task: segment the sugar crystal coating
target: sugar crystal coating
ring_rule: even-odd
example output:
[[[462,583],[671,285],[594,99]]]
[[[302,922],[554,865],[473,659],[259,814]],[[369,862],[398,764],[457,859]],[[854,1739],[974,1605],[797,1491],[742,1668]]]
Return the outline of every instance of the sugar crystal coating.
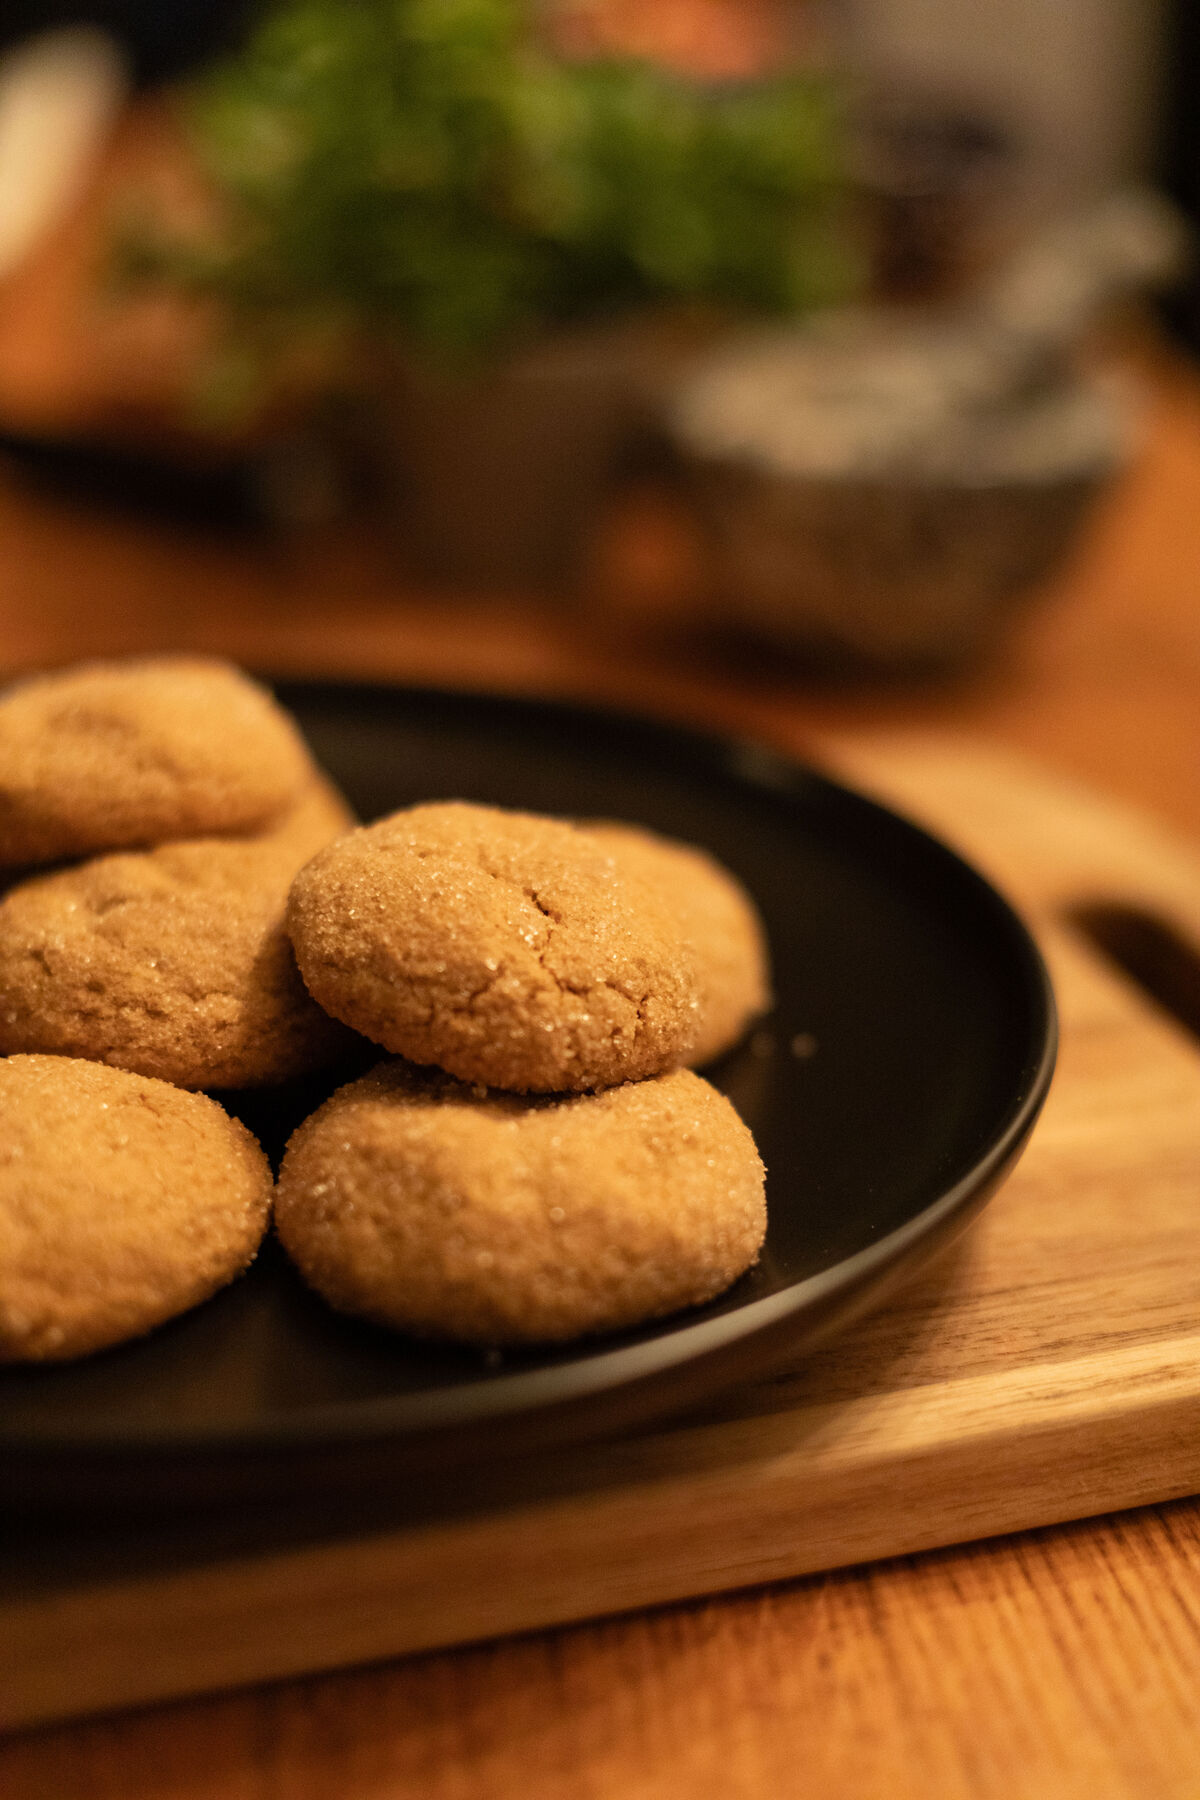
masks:
[[[272,831],[256,838],[187,840],[144,852],[116,853],[20,882],[0,900],[0,1053],[37,1052],[89,1058],[190,1088],[252,1086],[284,1081],[333,1060],[350,1036],[314,1003],[299,977],[283,922],[291,877],[310,855],[353,823],[342,801],[323,779],[312,778],[303,798]]]
[[[450,801],[418,806],[355,831],[313,859],[293,883],[287,919],[303,980],[325,1009],[389,1050],[468,1080],[520,1092],[580,1091],[656,1074],[687,1059],[699,1028],[693,954],[680,940],[676,918],[667,904],[620,855],[567,822]]]
[[[342,1089],[295,1132],[280,1172],[276,1218],[281,1241],[307,1281],[338,1308],[414,1334],[491,1345],[550,1342],[629,1326],[712,1299],[754,1263],[765,1232],[764,1174],[752,1137],[727,1100],[699,1076],[685,1070],[592,1093],[542,1098],[487,1092],[396,1060]]]
[[[154,657],[85,665],[25,680],[0,695],[0,867],[18,867],[198,835],[255,831],[267,826],[295,800],[312,773],[311,759],[295,725],[264,689],[227,663],[202,658]]]
[[[79,1059],[18,1055],[0,1062],[0,1361],[59,1360],[88,1353],[140,1334],[207,1298],[251,1262],[268,1223],[272,1188],[269,1166],[251,1134],[209,1098]]]
[[[733,874],[705,850],[625,822],[587,820],[585,828],[602,844],[613,849],[645,875],[676,911],[680,932],[695,954],[701,1028],[688,1062],[697,1068],[714,1060],[738,1042],[752,1021],[768,1009],[771,1002],[769,960],[765,931],[753,899]]]

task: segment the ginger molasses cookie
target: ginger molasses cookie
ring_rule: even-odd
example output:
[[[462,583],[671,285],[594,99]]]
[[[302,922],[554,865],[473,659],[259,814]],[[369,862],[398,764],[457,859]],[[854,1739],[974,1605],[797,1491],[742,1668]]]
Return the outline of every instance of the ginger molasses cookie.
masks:
[[[277,1188],[276,1221],[282,1242],[306,1280],[337,1308],[416,1335],[490,1345],[549,1342],[625,1327],[708,1300],[724,1290],[756,1259],[765,1231],[764,1175],[752,1137],[727,1100],[700,1077],[685,1070],[595,1093],[531,1098],[481,1090],[392,1061],[339,1091],[293,1134]]]
[[[301,972],[312,994],[331,1014],[393,1052],[468,1080],[514,1091],[578,1091],[649,1076],[687,1060],[698,1028],[693,960],[671,908],[620,855],[567,822],[452,801],[413,807],[352,833],[313,859],[293,884],[287,919]]]
[[[654,883],[676,911],[681,932],[695,954],[701,1030],[688,1061],[694,1066],[704,1066],[737,1043],[753,1020],[765,1012],[771,1004],[769,959],[765,931],[755,903],[740,881],[712,855],[702,849],[623,822],[589,821],[586,828],[602,843],[612,847]]]
[[[272,1189],[269,1165],[252,1135],[213,1101],[159,1082],[72,1058],[17,1056],[0,1062],[0,1361],[67,1359],[137,1336],[210,1296],[252,1261],[268,1222]]]
[[[213,833],[242,833],[266,827],[294,802],[312,773],[311,759],[294,723],[265,690],[228,664],[199,658],[159,657],[86,665],[20,682],[0,697],[0,866],[17,867]]]
[[[335,1060],[351,1037],[311,999],[299,976],[284,925],[287,892],[295,872],[311,855],[353,823],[340,799],[323,779],[312,778],[303,798],[273,831],[255,839],[193,839],[145,851],[113,854],[22,881],[0,899],[0,1053],[37,1052],[88,1058],[193,1089],[278,1084]]]

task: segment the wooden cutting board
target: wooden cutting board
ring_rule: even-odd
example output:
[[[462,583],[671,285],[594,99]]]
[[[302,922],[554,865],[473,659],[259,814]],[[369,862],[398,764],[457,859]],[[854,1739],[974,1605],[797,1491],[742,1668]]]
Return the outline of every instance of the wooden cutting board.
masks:
[[[972,744],[906,737],[825,744],[824,761],[955,842],[1018,902],[1038,933],[1054,974],[1063,1025],[1059,1071],[1044,1116],[1018,1171],[959,1245],[872,1316],[791,1371],[729,1394],[699,1417],[421,1494],[331,1508],[71,1529],[10,1527],[0,1554],[0,1718],[15,1725],[374,1659],[653,1604],[1165,1499],[1200,1489],[1200,1044],[1103,959],[1075,921],[1081,910],[1124,924],[1167,980],[1199,985],[1200,856],[1150,823],[1008,757]]]

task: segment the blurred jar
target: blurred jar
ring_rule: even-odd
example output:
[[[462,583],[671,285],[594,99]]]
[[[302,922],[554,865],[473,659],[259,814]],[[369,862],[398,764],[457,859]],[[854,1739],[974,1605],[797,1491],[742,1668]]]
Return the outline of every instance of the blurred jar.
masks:
[[[980,281],[1006,246],[1005,223],[1017,190],[1021,161],[1016,143],[999,122],[937,99],[893,93],[862,102],[855,134],[855,185],[860,196],[872,286],[878,299],[895,302],[941,301],[953,298]]]

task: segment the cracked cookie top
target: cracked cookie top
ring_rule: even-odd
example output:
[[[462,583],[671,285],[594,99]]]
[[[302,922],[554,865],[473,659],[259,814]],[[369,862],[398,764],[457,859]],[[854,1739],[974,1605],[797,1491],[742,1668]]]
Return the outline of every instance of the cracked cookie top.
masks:
[[[420,805],[361,828],[316,856],[297,876],[289,899],[288,926],[307,988],[327,1011],[386,1048],[469,1081],[518,1092],[567,1092],[598,1088],[659,1073],[688,1060],[700,1026],[693,953],[681,938],[673,910],[619,850],[562,821],[460,802]]]
[[[18,1056],[0,1061],[0,1361],[55,1360],[81,1355],[133,1337],[207,1298],[251,1262],[267,1226],[273,1189],[267,1160],[252,1135],[209,1098],[93,1063],[60,1057]]]
[[[323,778],[313,779],[300,802],[268,833],[249,839],[197,839],[103,857],[19,882],[0,901],[0,1053],[37,1052],[89,1058],[189,1088],[258,1086],[285,1081],[331,1061],[346,1045],[349,1036],[311,999],[300,979],[283,922],[288,890],[295,872],[313,853],[353,823],[342,800]]]
[[[413,1334],[490,1345],[552,1342],[637,1324],[712,1299],[756,1260],[765,1231],[764,1171],[750,1133],[729,1102],[702,1078],[685,1069],[596,1093],[534,1098],[490,1092],[394,1061],[340,1090],[293,1134],[280,1172],[275,1213],[280,1239],[307,1281],[337,1308]]]
[[[200,835],[257,831],[275,820],[296,798],[312,773],[311,760],[295,725],[265,690],[228,664],[199,658],[161,657],[86,665],[20,682],[0,698],[0,867],[19,867]]]

